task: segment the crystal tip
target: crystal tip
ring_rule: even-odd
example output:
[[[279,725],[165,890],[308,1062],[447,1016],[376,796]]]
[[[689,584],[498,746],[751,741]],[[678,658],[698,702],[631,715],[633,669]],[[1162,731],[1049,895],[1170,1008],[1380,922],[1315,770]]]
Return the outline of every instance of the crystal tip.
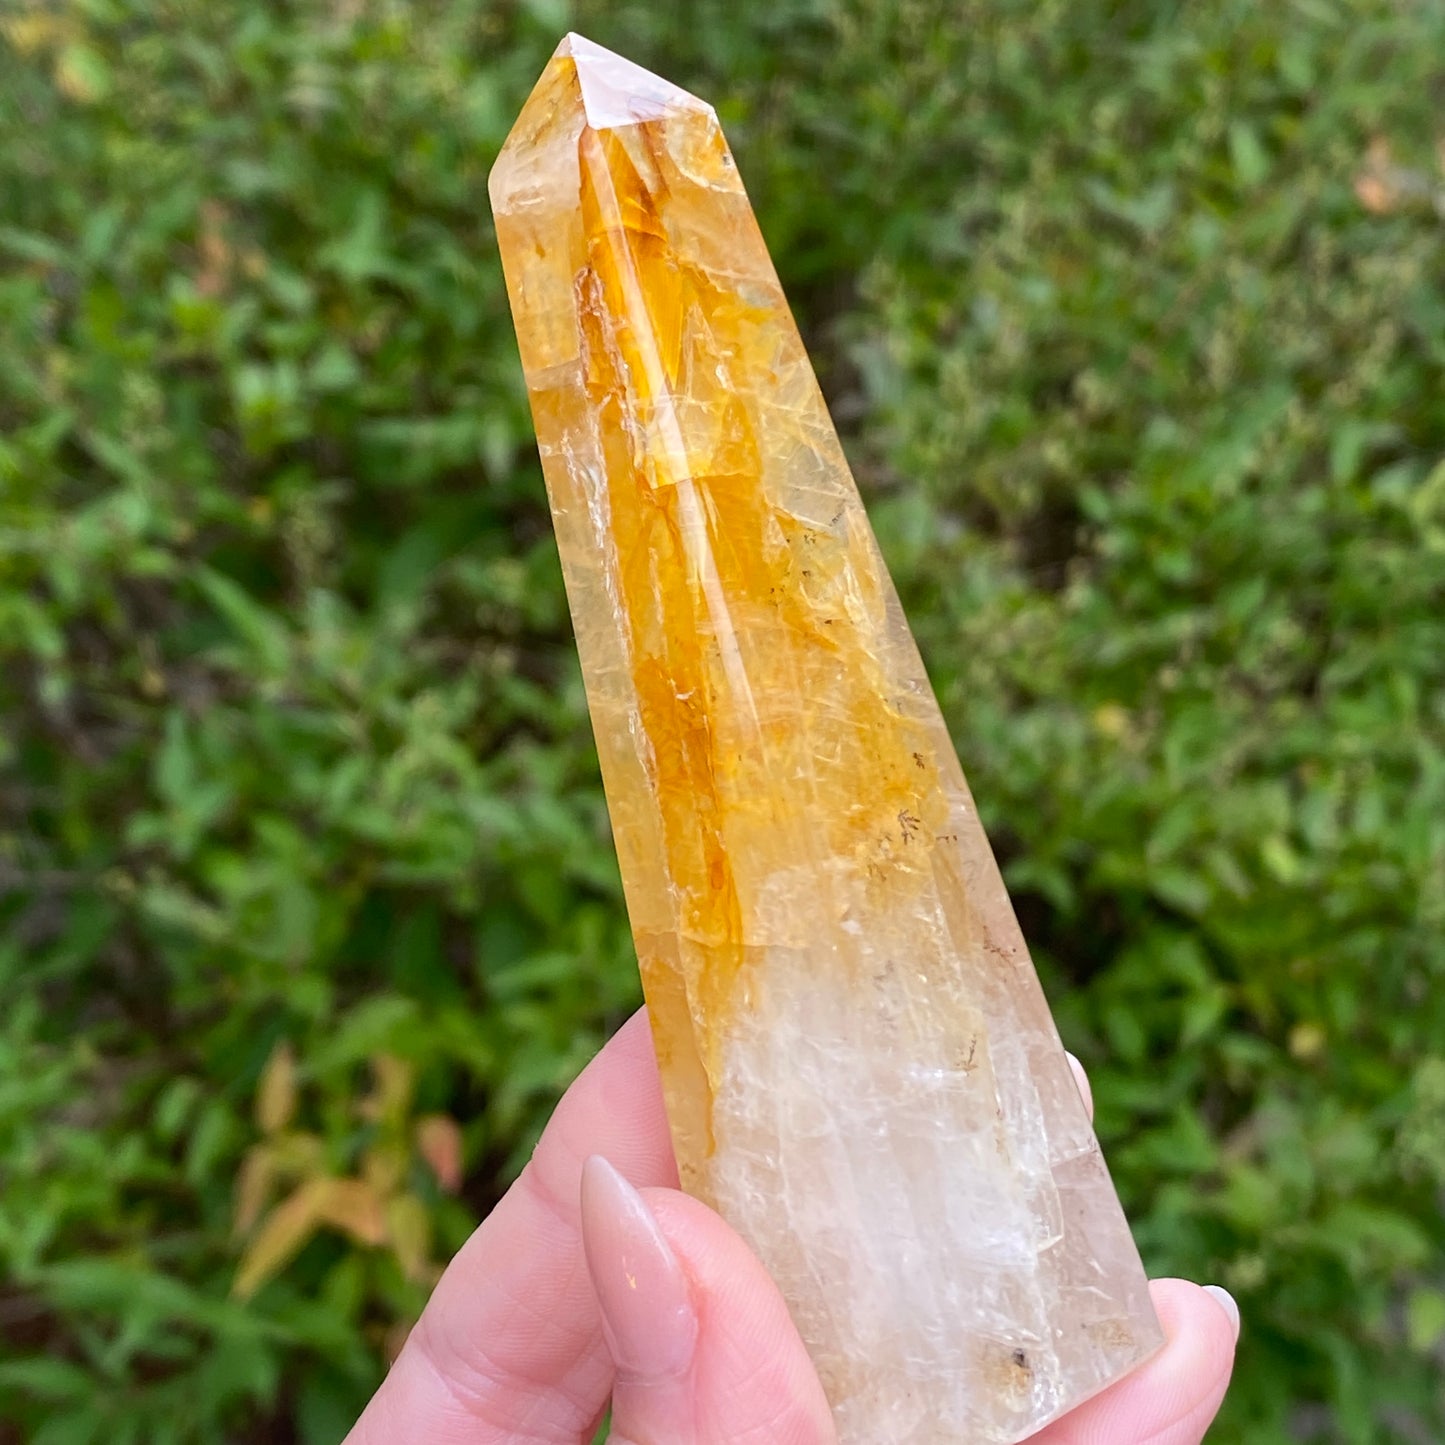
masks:
[[[571,59],[575,67],[587,124],[599,130],[640,123],[661,118],[665,114],[682,110],[711,112],[712,108],[690,93],[612,51],[574,32],[563,37],[554,57]]]

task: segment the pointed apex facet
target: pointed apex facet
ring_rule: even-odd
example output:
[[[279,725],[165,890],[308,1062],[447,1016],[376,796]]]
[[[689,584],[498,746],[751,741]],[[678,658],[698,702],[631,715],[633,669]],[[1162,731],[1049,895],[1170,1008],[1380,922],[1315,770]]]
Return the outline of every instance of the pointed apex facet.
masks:
[[[573,60],[587,124],[599,131],[658,119],[669,113],[679,111],[710,112],[711,107],[686,91],[629,60],[575,33],[568,33],[554,54]]]
[[[487,183],[495,214],[534,209],[549,197],[561,204],[574,204],[577,194],[578,141],[584,131],[605,132],[678,120],[706,123],[695,129],[721,137],[713,108],[690,93],[578,34],[568,34],[562,41],[526,101],[499,154]]]

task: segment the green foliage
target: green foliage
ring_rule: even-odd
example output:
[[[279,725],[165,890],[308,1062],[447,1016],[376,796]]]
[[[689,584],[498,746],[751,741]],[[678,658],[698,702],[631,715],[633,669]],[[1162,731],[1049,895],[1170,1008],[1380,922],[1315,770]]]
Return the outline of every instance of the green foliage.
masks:
[[[1151,1267],[1222,1280],[1242,1299],[1247,1345],[1220,1439],[1392,1442],[1441,1432],[1445,1146],[1445,176],[1438,158],[1445,10],[1384,0],[1213,0],[1185,7],[1134,0],[780,0],[767,7],[429,0],[62,0],[9,7],[0,23],[0,1079],[0,1431],[44,1445],[340,1439],[444,1258],[517,1169],[558,1091],[636,999],[634,968],[485,201],[485,171],[559,32],[571,23],[716,99],[815,353],[1069,1041],[1093,1067],[1101,1130]],[[278,1240],[275,1213],[312,1180],[306,1227]]]
[[[1445,1045],[1445,529],[1445,187],[1428,93],[1445,78],[1445,12],[1355,5],[1348,29],[1321,6],[1208,5],[1164,23],[1147,6],[1116,7],[1105,62],[1089,7],[1036,5],[985,58],[965,36],[943,45],[911,92],[957,89],[970,108],[931,128],[929,144],[960,164],[903,249],[866,269],[864,314],[847,325],[871,402],[869,441],[889,470],[889,495],[877,508],[909,581],[907,601],[1038,951],[1054,972],[1061,1028],[1101,1071],[1100,1124],[1152,1266],[1220,1279],[1242,1298],[1248,1349],[1229,1417],[1241,1438],[1397,1439],[1440,1432],[1440,1153],[1400,1150],[1402,1120],[1420,1129]]]

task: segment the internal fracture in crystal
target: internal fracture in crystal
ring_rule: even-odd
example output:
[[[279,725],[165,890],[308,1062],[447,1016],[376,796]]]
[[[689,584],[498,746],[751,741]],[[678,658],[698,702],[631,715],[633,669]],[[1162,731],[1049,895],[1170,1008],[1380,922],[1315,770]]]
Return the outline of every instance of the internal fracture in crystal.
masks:
[[[950,740],[721,129],[710,106],[575,35],[563,42],[526,105],[489,180],[495,218],[683,1183],[739,1229],[778,1281],[827,1389],[845,1445],[1010,1445],[1127,1372],[1162,1343],[1142,1269]]]

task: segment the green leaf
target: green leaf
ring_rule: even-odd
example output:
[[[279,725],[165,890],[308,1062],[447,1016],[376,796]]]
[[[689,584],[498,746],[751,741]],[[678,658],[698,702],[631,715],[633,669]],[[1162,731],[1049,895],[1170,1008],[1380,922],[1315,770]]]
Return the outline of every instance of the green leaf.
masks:
[[[1229,125],[1228,138],[1231,163],[1240,182],[1246,189],[1254,189],[1264,180],[1270,169],[1269,157],[1254,127],[1242,120],[1235,120]]]
[[[253,658],[263,674],[276,675],[284,672],[289,661],[290,639],[286,626],[279,617],[262,606],[232,579],[207,567],[199,567],[194,574],[195,583]]]
[[[1445,1293],[1437,1289],[1417,1288],[1410,1293],[1407,1302],[1407,1336],[1411,1348],[1421,1354],[1432,1354],[1445,1338]]]
[[[77,41],[63,47],[56,61],[55,77],[57,86],[68,98],[88,104],[103,101],[111,92],[113,81],[111,70],[103,56],[90,46]]]

